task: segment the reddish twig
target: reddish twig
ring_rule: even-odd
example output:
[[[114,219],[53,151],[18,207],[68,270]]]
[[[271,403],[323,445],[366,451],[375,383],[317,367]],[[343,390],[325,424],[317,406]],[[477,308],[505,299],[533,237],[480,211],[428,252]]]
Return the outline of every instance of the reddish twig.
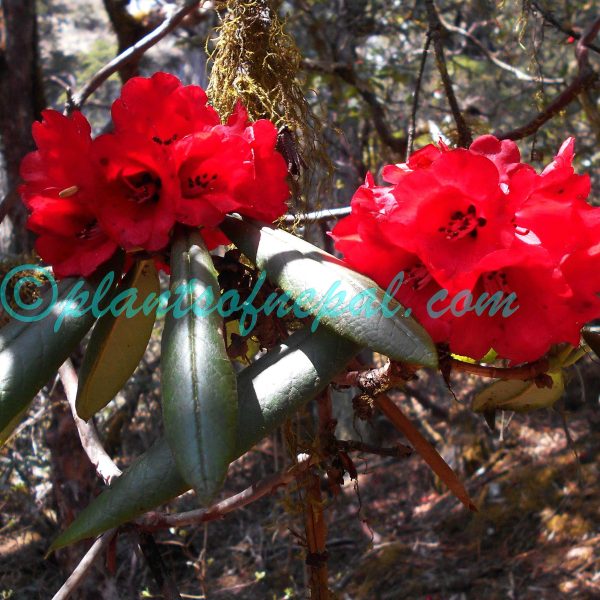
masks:
[[[541,359],[532,363],[527,364],[516,367],[510,367],[506,368],[483,365],[475,363],[468,363],[451,357],[447,359],[452,369],[459,371],[490,378],[520,380],[526,381],[534,379],[538,376],[548,371],[549,367],[549,363],[547,359]]]
[[[462,504],[467,508],[473,511],[477,510],[464,486],[451,468],[431,445],[402,412],[398,406],[385,394],[380,394],[375,399],[376,404],[398,431],[404,435],[434,472],[443,481]]]
[[[316,473],[309,471],[303,476],[303,490],[305,496],[303,500],[306,541],[306,562],[311,600],[329,600],[330,596],[328,585],[328,569],[327,565],[328,555],[326,548],[327,527],[325,521],[323,508],[324,504],[321,491],[321,483],[320,478]]]
[[[78,416],[76,408],[76,402],[78,383],[78,378],[76,373],[70,360],[67,360],[58,370],[59,375],[75,422],[82,446],[90,461],[95,468],[98,475],[108,484],[115,478],[121,476],[121,471],[106,452],[103,447],[92,421],[86,422]]]
[[[164,528],[179,527],[220,519],[230,513],[272,493],[280,487],[288,485],[312,465],[318,463],[318,458],[305,456],[290,468],[280,473],[272,475],[234,495],[205,509],[200,509],[172,515],[154,512],[148,513],[135,522],[144,529],[151,530]]]
[[[458,136],[458,145],[462,147],[468,147],[472,141],[472,136],[469,128],[461,112],[454,92],[453,85],[448,72],[444,52],[444,47],[442,39],[442,30],[443,26],[441,22],[433,0],[425,0],[425,5],[427,10],[429,21],[429,29],[432,35],[437,65],[453,117],[456,124]]]
[[[335,378],[332,382],[338,385],[358,387],[364,392],[373,396],[380,392],[385,391],[393,387],[403,386],[413,375],[416,369],[408,365],[392,362],[387,362],[384,366],[375,368],[358,371],[350,371]]]
[[[142,55],[177,27],[191,13],[196,9],[201,0],[187,0],[183,6],[169,17],[159,26],[132,46],[120,54],[102,68],[86,83],[82,89],[74,94],[65,111],[68,115],[74,110],[79,110],[87,98],[111,76],[132,61],[138,60]],[[207,3],[202,10],[207,12],[213,8],[213,3]]]
[[[531,3],[534,8],[539,12],[544,20],[555,27],[559,31],[578,40],[582,38],[582,33],[573,29],[573,28],[566,26],[557,19],[553,14],[553,13],[543,8],[538,1],[533,0]],[[600,54],[600,47],[589,42],[585,45],[590,49]]]

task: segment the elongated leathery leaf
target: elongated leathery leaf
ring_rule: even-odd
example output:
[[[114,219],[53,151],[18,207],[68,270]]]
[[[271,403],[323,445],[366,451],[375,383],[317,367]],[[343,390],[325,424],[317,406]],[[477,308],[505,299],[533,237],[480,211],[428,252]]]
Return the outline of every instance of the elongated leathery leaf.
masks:
[[[161,347],[162,373],[161,380],[165,434],[180,473],[186,482],[194,488],[202,505],[208,504],[221,487],[227,472],[228,465],[233,460],[236,440],[238,405],[235,373],[227,355],[223,333],[223,320],[216,310],[204,315],[198,309],[209,308],[219,296],[219,286],[212,260],[198,232],[182,232],[176,238],[171,250],[171,290],[183,299],[177,307],[167,313]]]
[[[99,319],[94,328],[79,373],[79,383],[76,403],[78,415],[86,421],[110,402],[127,381],[138,365],[143,355],[152,332],[155,319],[156,309],[146,314],[141,310],[134,315],[128,310],[119,311],[128,304],[128,289],[133,297],[133,308],[136,312],[150,293],[159,294],[160,288],[157,271],[152,260],[144,260],[135,264],[120,285],[114,299],[120,314],[115,315],[111,309]],[[122,293],[124,298],[118,299]]]
[[[18,424],[17,416],[23,411],[51,376],[73,351],[92,325],[95,319],[89,310],[82,316],[73,304],[74,298],[69,295],[74,285],[78,285],[79,293],[90,296],[94,288],[86,282],[77,283],[75,279],[66,279],[61,282],[56,289],[43,300],[39,311],[27,315],[30,319],[34,313],[42,318],[32,322],[11,321],[0,330],[0,429],[4,441],[9,436],[9,423],[14,427]],[[60,318],[58,331],[55,331],[56,320]]]
[[[283,423],[307,402],[316,396],[344,367],[357,352],[359,347],[321,327],[314,335],[307,330],[295,332],[286,342],[262,357],[238,375],[239,423],[235,457],[240,456]],[[190,487],[178,473],[166,441],[161,439],[134,463],[84,510],[78,516],[68,529],[53,543],[53,550],[85,538],[93,536],[133,519],[183,493]]]
[[[405,316],[405,309],[396,301],[390,297],[370,279],[349,269],[338,259],[307,242],[284,231],[243,221],[234,217],[228,217],[221,226],[225,233],[247,257],[253,261],[259,269],[266,272],[272,282],[289,294],[302,309],[315,315],[317,320],[340,335],[362,346],[366,346],[395,360],[427,366],[437,366],[437,354],[433,343],[426,331],[414,320]],[[366,310],[371,310],[374,314],[368,315]]]

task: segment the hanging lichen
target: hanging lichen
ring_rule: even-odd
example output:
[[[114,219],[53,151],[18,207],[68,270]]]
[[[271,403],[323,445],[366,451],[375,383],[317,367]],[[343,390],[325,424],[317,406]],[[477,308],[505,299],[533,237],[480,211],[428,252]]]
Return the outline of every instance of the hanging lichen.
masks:
[[[313,116],[298,79],[301,60],[301,55],[293,39],[286,31],[277,11],[280,3],[276,0],[252,0],[248,1],[222,0],[217,7],[226,11],[217,30],[218,35],[214,49],[210,55],[212,65],[207,92],[213,105],[225,119],[230,114],[239,99],[244,103],[251,119],[267,118],[273,121],[280,131],[279,147],[288,162],[292,175],[302,174],[302,179],[293,179],[296,210],[306,210],[308,203],[300,197],[300,190],[307,192],[315,165],[319,165],[326,175],[331,173],[332,166],[319,141],[321,130],[320,124]]]

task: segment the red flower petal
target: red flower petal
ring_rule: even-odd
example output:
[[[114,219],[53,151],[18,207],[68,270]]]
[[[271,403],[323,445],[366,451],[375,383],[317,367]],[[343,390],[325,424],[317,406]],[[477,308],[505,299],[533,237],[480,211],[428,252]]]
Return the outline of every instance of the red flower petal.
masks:
[[[208,129],[220,123],[219,117],[215,110],[207,104],[207,96],[203,89],[197,86],[183,86],[175,76],[158,72],[150,78],[136,77],[129,80],[123,87],[121,95],[113,104],[112,113],[116,133],[141,135],[159,144],[169,145],[188,134]]]

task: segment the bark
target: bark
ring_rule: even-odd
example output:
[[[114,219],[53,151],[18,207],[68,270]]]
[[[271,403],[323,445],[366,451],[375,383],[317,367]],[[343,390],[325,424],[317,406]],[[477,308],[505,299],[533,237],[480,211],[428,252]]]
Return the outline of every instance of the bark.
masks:
[[[25,228],[26,210],[16,192],[19,176],[19,167],[22,157],[34,147],[31,135],[31,124],[39,115],[45,104],[40,71],[38,61],[38,42],[35,0],[3,0],[0,6],[0,136],[2,140],[3,155],[6,172],[5,188],[0,196],[0,218],[5,215],[5,219],[0,227],[0,253],[16,254],[29,250],[31,246],[31,238]]]

